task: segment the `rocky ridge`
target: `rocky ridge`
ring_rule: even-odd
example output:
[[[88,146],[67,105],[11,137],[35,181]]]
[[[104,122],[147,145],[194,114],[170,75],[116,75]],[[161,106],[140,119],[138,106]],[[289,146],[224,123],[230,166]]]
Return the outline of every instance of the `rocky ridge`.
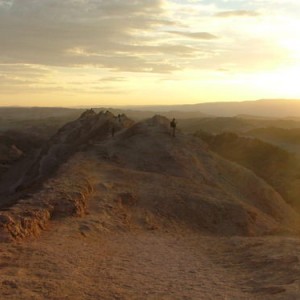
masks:
[[[201,140],[185,135],[178,131],[175,138],[171,137],[168,119],[158,116],[137,123],[133,122],[123,115],[117,117],[108,112],[96,114],[93,110],[88,110],[79,119],[67,124],[54,135],[44,147],[29,168],[22,175],[15,189],[23,193],[16,203],[0,214],[0,229],[2,240],[20,239],[37,234],[48,225],[49,220],[70,215],[84,215],[89,195],[94,191],[94,206],[100,213],[99,218],[107,218],[111,224],[118,221],[118,228],[137,228],[146,223],[148,228],[157,229],[176,224],[181,224],[193,230],[208,234],[227,235],[253,235],[272,234],[285,231],[294,232],[299,228],[299,217],[293,210],[271,187],[249,170],[228,161],[209,151]],[[44,183],[38,190],[24,196],[24,191],[28,192],[32,186]]]
[[[0,232],[1,240],[6,241],[38,235],[45,228],[50,220],[59,216],[85,215],[86,207],[86,202],[93,189],[89,182],[88,172],[82,172],[82,166],[78,167],[74,162],[70,168],[67,162],[68,159],[77,152],[81,150],[90,143],[94,143],[110,137],[113,129],[116,132],[131,125],[133,122],[123,115],[116,117],[109,112],[101,112],[97,114],[92,110],[88,110],[81,115],[80,118],[67,124],[58,131],[43,147],[39,153],[25,169],[16,174],[14,169],[9,175],[1,186],[1,201],[0,205],[5,206],[5,211],[0,212]]]
[[[71,216],[84,216],[87,211],[87,201],[89,197],[93,192],[93,188],[89,182],[88,173],[83,170],[78,166],[65,164],[61,168],[59,176],[50,179],[45,183],[40,191],[26,196],[18,200],[18,202],[7,210],[0,212],[0,241],[5,242],[16,240],[20,240],[38,235],[49,226],[49,221]]]

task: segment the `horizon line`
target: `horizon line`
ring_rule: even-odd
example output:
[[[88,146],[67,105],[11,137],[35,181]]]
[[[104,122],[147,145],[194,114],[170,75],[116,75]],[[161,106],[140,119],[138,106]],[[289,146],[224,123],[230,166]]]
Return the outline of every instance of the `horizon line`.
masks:
[[[300,101],[300,99],[292,98],[267,98],[265,99],[248,100],[232,101],[221,101],[205,102],[189,103],[183,104],[185,103],[175,104],[112,104],[106,104],[88,105],[90,104],[84,105],[61,106],[54,105],[56,106],[52,106],[46,105],[45,106],[39,105],[0,105],[0,108],[60,108],[71,109],[94,108],[110,108],[133,107],[160,107],[183,106],[189,106],[207,104],[212,104],[239,103],[251,102],[270,101]]]

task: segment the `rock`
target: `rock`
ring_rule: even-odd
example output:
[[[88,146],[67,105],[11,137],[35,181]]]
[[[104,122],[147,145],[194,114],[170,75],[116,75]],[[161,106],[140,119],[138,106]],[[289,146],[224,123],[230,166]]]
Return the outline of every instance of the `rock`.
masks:
[[[4,280],[3,282],[2,280],[2,285],[8,286],[15,289],[19,287],[18,286],[15,281],[8,280]]]
[[[13,224],[14,222],[14,221],[10,216],[3,213],[0,213],[0,227],[3,227],[4,225]]]
[[[122,193],[118,194],[118,203],[119,201],[122,205],[131,206],[135,205],[137,203],[137,199],[130,193],[128,192],[126,193]]]
[[[11,145],[9,152],[9,156],[12,160],[16,160],[23,156],[24,155],[22,151],[15,145]]]
[[[87,110],[81,114],[80,119],[88,118],[93,117],[96,115],[95,111],[92,109],[88,110]]]

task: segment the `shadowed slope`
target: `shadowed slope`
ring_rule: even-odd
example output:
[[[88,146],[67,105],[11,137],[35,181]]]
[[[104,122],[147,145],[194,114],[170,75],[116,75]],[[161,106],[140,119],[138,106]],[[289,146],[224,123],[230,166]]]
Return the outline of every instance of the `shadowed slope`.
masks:
[[[117,132],[122,129],[132,125],[132,121],[123,115],[118,118],[109,112],[105,113],[101,112],[97,114],[92,110],[88,110],[81,115],[78,119],[65,125],[44,145],[36,156],[25,161],[10,170],[3,179],[0,185],[1,206],[7,206],[15,202],[15,197],[19,197],[19,195],[14,195],[15,192],[21,192],[29,188],[34,187],[38,188],[42,181],[50,176],[65,162],[75,153],[83,149],[90,143],[104,139],[110,136],[112,129]]]

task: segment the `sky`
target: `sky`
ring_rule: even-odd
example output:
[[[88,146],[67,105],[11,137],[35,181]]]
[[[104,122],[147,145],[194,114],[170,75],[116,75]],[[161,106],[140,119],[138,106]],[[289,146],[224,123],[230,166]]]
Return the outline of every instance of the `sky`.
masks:
[[[299,74],[300,70],[300,0],[292,0],[126,0],[0,0],[0,105],[41,106],[122,105],[190,104],[195,103],[223,101],[236,101],[277,98],[300,98]]]

